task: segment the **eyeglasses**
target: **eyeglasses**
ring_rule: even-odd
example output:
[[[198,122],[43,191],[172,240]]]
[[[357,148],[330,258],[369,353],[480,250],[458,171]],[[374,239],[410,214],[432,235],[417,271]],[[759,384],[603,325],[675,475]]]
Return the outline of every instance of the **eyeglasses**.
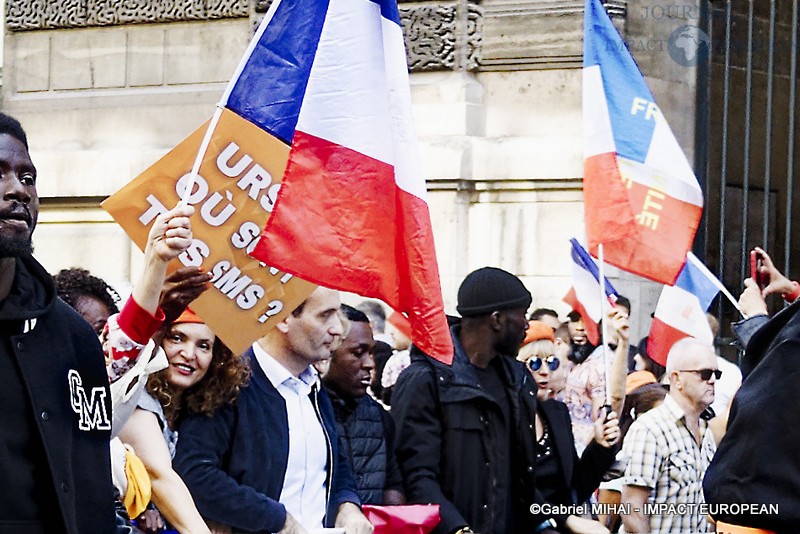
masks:
[[[682,370],[679,372],[688,372],[700,374],[699,375],[702,381],[709,381],[712,375],[718,380],[721,379],[722,371],[718,369],[713,369],[705,368],[707,369],[691,370]]]
[[[527,360],[526,364],[528,368],[531,372],[535,372],[539,370],[542,366],[545,361],[550,371],[554,371],[558,369],[560,365],[560,360],[553,355],[552,355],[543,360],[541,357],[534,357]]]

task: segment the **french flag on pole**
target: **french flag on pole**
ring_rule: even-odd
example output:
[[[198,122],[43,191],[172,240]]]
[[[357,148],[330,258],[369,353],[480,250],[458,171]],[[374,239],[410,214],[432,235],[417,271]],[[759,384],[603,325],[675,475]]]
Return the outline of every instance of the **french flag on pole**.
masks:
[[[585,12],[583,90],[584,146],[584,202],[589,251],[596,255],[597,245],[603,243],[606,261],[626,271],[666,284],[674,284],[690,249],[702,215],[703,197],[693,170],[665,120],[632,57],[599,0],[586,0]]]
[[[609,281],[605,278],[605,291],[607,299],[601,302],[599,297],[600,293],[600,278],[599,269],[594,260],[578,241],[572,237],[570,241],[572,246],[571,253],[572,263],[573,285],[563,300],[581,315],[587,336],[592,345],[598,345],[600,340],[598,325],[603,316],[617,300],[618,294]]]
[[[291,146],[289,160],[275,205],[261,238],[251,255],[271,266],[325,286],[383,300],[393,308],[408,315],[417,347],[432,356],[449,364],[453,351],[444,311],[424,178],[421,169],[412,117],[406,56],[396,0],[276,0],[265,17],[221,104]]]
[[[724,290],[724,286],[691,251],[686,262],[674,286],[665,286],[657,304],[649,335],[647,347],[648,355],[661,365],[666,366],[667,356],[672,345],[683,338],[690,337],[713,344],[713,336],[706,317],[706,312],[719,291]]]

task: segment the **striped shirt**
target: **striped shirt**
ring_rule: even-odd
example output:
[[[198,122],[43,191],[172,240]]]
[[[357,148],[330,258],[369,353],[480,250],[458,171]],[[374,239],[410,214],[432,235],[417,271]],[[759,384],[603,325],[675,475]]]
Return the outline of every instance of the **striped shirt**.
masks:
[[[622,454],[629,461],[621,482],[626,485],[643,486],[652,489],[648,502],[666,505],[699,504],[704,502],[702,479],[716,449],[712,434],[705,421],[700,420],[701,446],[697,444],[692,434],[686,425],[684,412],[673,398],[668,395],[663,404],[645,413],[634,422],[625,437]],[[652,509],[643,512],[655,512],[649,514],[650,533],[695,533],[712,531],[705,515],[701,514],[698,506],[688,507],[676,507],[685,514],[674,513],[676,508],[665,507],[663,515]]]

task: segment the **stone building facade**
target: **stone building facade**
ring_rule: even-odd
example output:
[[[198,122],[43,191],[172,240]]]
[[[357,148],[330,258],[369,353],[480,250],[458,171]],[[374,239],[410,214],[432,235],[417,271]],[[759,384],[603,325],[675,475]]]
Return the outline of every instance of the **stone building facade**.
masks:
[[[447,311],[454,311],[456,288],[467,271],[485,265],[495,265],[519,274],[534,294],[534,305],[568,311],[560,300],[570,285],[569,237],[583,235],[581,81],[583,0],[422,0],[400,2],[408,52],[416,124],[419,134]],[[3,110],[19,118],[29,132],[32,155],[39,169],[42,213],[35,238],[36,254],[51,271],[79,264],[119,285],[136,275],[141,255],[98,204],[146,168],[210,116],[269,2],[240,0],[144,0],[136,3],[111,0],[6,0]],[[669,55],[665,43],[677,26],[696,23],[697,0],[670,0],[679,10],[648,0],[615,0],[604,3],[629,42],[653,92],[691,162],[695,142],[696,68],[678,65]],[[660,288],[609,269],[618,289],[634,301],[634,336],[645,334]]]

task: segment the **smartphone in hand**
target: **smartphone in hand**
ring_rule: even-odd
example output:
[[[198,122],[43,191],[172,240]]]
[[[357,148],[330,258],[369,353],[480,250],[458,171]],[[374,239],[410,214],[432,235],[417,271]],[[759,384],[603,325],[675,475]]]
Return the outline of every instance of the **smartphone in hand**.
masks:
[[[751,277],[762,290],[769,284],[761,272],[762,260],[761,254],[755,250],[750,251],[750,265]]]

